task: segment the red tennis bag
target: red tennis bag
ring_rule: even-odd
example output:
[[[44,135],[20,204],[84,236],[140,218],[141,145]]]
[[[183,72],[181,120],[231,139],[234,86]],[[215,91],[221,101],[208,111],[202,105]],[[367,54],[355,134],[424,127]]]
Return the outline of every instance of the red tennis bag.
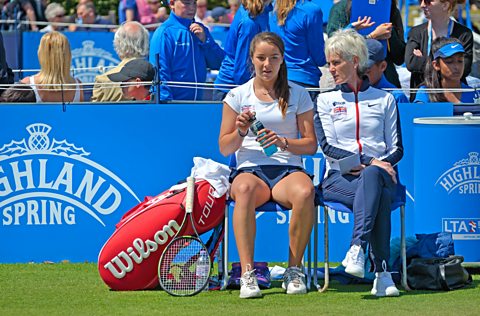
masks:
[[[193,227],[188,219],[188,224],[182,227],[182,223],[185,216],[185,207],[186,187],[178,189],[172,188],[157,196],[145,198],[145,201],[128,211],[117,225],[113,234],[107,241],[99,253],[98,264],[99,273],[104,282],[113,290],[138,290],[155,288],[159,284],[157,272],[159,260],[164,249],[176,235],[193,234]],[[195,191],[193,215],[195,226],[199,234],[206,232],[220,224],[224,217],[224,213],[226,194],[219,198],[214,197],[215,190],[207,181],[202,180],[195,183]]]

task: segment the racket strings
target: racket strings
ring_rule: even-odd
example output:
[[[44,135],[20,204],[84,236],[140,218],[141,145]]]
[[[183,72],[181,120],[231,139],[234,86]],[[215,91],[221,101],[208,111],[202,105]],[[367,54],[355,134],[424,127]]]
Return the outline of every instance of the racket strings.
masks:
[[[197,267],[199,263],[200,255],[200,251],[205,249],[203,245],[196,239],[192,238],[181,237],[173,241],[165,251],[160,267],[159,275],[161,284],[166,291],[175,295],[192,295],[202,289],[208,281],[208,275],[197,275]]]

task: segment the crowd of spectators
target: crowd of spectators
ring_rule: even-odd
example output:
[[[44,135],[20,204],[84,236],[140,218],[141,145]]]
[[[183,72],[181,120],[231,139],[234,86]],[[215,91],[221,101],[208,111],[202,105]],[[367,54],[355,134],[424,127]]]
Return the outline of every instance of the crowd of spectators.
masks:
[[[401,87],[397,68],[403,64],[411,73],[409,97],[412,102],[415,98],[415,90],[425,83],[424,74],[430,60],[432,41],[439,37],[449,37],[458,38],[464,49],[464,70],[462,74],[462,84],[466,87],[466,78],[471,71],[473,59],[473,32],[454,20],[452,16],[457,5],[463,4],[464,0],[421,0],[418,6],[425,18],[425,22],[412,28],[404,41],[404,28],[397,0],[392,0],[388,22],[377,23],[368,17],[352,17],[352,0],[335,0],[329,14],[328,23],[324,23],[322,10],[317,0],[276,0],[273,5],[270,0],[228,0],[228,8],[209,5],[208,0],[168,0],[121,0],[119,4],[118,17],[121,27],[126,22],[134,22],[147,26],[146,31],[153,31],[152,42],[148,52],[132,57],[125,57],[117,51],[122,62],[114,71],[118,71],[132,58],[147,58],[159,74],[155,79],[161,82],[157,101],[182,100],[222,100],[231,87],[247,82],[252,77],[252,67],[248,58],[249,43],[256,34],[269,30],[280,35],[285,44],[285,61],[287,65],[289,80],[308,88],[314,101],[320,90],[322,75],[331,76],[321,66],[325,66],[324,39],[333,35],[337,30],[352,28],[358,31],[373,26],[373,31],[366,35],[368,47],[377,51],[376,59],[367,73],[372,84],[380,88],[394,90]],[[73,16],[68,16],[64,7],[59,3],[42,0],[15,0],[2,3],[1,9],[4,16],[13,10],[19,14],[18,18],[34,21],[46,20],[51,23],[45,25],[29,24],[30,29],[47,33],[54,31],[117,31],[115,38],[127,28],[119,27],[113,21],[98,15],[94,2],[90,0],[78,0]],[[108,81],[108,74],[98,76],[91,101],[123,100],[122,90]],[[229,31],[220,47],[210,32],[218,32],[219,28]],[[393,91],[398,101],[405,101],[403,92]],[[207,80],[215,82],[215,89],[202,86]],[[107,98],[103,94],[108,89],[100,86],[105,82],[111,85]],[[379,44],[374,39],[379,40],[384,48],[384,56],[380,53]],[[139,37],[145,45],[145,32]]]
[[[111,15],[105,16],[98,15],[94,0],[79,0],[70,16],[61,3],[48,0],[0,0],[0,20],[8,20],[17,22],[0,23],[1,29],[6,30],[18,29],[47,32],[51,30],[61,31],[65,30],[74,31],[104,31],[113,30],[113,28],[98,28],[90,26],[82,26],[78,24],[99,25],[119,25],[127,21],[137,21],[144,25],[148,25],[149,30],[154,31],[159,24],[167,20],[170,10],[168,1],[156,0],[119,0],[117,17]],[[228,0],[228,7],[217,6],[208,8],[208,0],[198,0],[195,21],[200,22],[207,25],[213,23],[230,24],[240,5],[240,0]],[[63,23],[73,24],[67,27]],[[36,23],[38,22],[50,22],[48,23]]]

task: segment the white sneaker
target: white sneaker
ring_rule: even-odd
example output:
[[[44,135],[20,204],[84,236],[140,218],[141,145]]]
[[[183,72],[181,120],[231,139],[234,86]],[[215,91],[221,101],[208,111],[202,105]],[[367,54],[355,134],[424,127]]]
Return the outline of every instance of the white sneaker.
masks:
[[[386,271],[386,264],[383,260],[382,266],[385,272],[376,272],[375,275],[376,277],[374,281],[372,291],[371,289],[371,294],[378,297],[391,296],[399,296],[399,291],[396,287],[391,277],[391,273]]]
[[[286,269],[284,276],[284,280],[282,284],[282,288],[285,289],[287,294],[307,294],[307,289],[305,283],[305,275],[299,267],[294,266]]]
[[[255,274],[255,270],[251,270],[245,272],[240,279],[240,285],[241,285],[239,298],[252,298],[261,297],[262,295],[260,289],[258,285],[257,279]]]
[[[365,274],[365,255],[361,246],[357,245],[352,245],[347,253],[345,258],[342,262],[342,264],[345,268],[345,272],[352,275],[360,278],[364,278]]]

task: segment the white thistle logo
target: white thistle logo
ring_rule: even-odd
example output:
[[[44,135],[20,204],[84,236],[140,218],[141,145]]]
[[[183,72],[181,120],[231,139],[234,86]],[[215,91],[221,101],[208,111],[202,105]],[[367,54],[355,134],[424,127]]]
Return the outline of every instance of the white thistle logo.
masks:
[[[52,127],[42,123],[30,124],[26,129],[30,134],[28,141],[28,146],[25,142],[25,139],[19,142],[12,140],[12,142],[0,148],[0,161],[8,157],[13,157],[24,154],[33,153],[53,153],[71,155],[88,156],[90,153],[85,152],[83,148],[76,148],[73,144],[69,144],[66,140],[58,141],[54,139],[51,145],[48,135]]]
[[[478,152],[470,152],[469,157],[454,163],[453,167],[443,173],[436,182],[435,185],[440,184],[449,194],[458,189],[458,194],[480,194],[480,161]]]
[[[2,225],[59,225],[64,224],[71,225],[76,224],[76,210],[82,210],[104,226],[106,226],[101,217],[112,213],[119,209],[123,200],[134,204],[141,202],[130,187],[118,176],[103,166],[87,158],[91,153],[64,140],[59,141],[48,136],[52,129],[49,125],[42,123],[35,123],[25,127],[29,134],[28,140],[24,139],[18,141],[14,140],[0,148],[0,215],[2,219]]]

